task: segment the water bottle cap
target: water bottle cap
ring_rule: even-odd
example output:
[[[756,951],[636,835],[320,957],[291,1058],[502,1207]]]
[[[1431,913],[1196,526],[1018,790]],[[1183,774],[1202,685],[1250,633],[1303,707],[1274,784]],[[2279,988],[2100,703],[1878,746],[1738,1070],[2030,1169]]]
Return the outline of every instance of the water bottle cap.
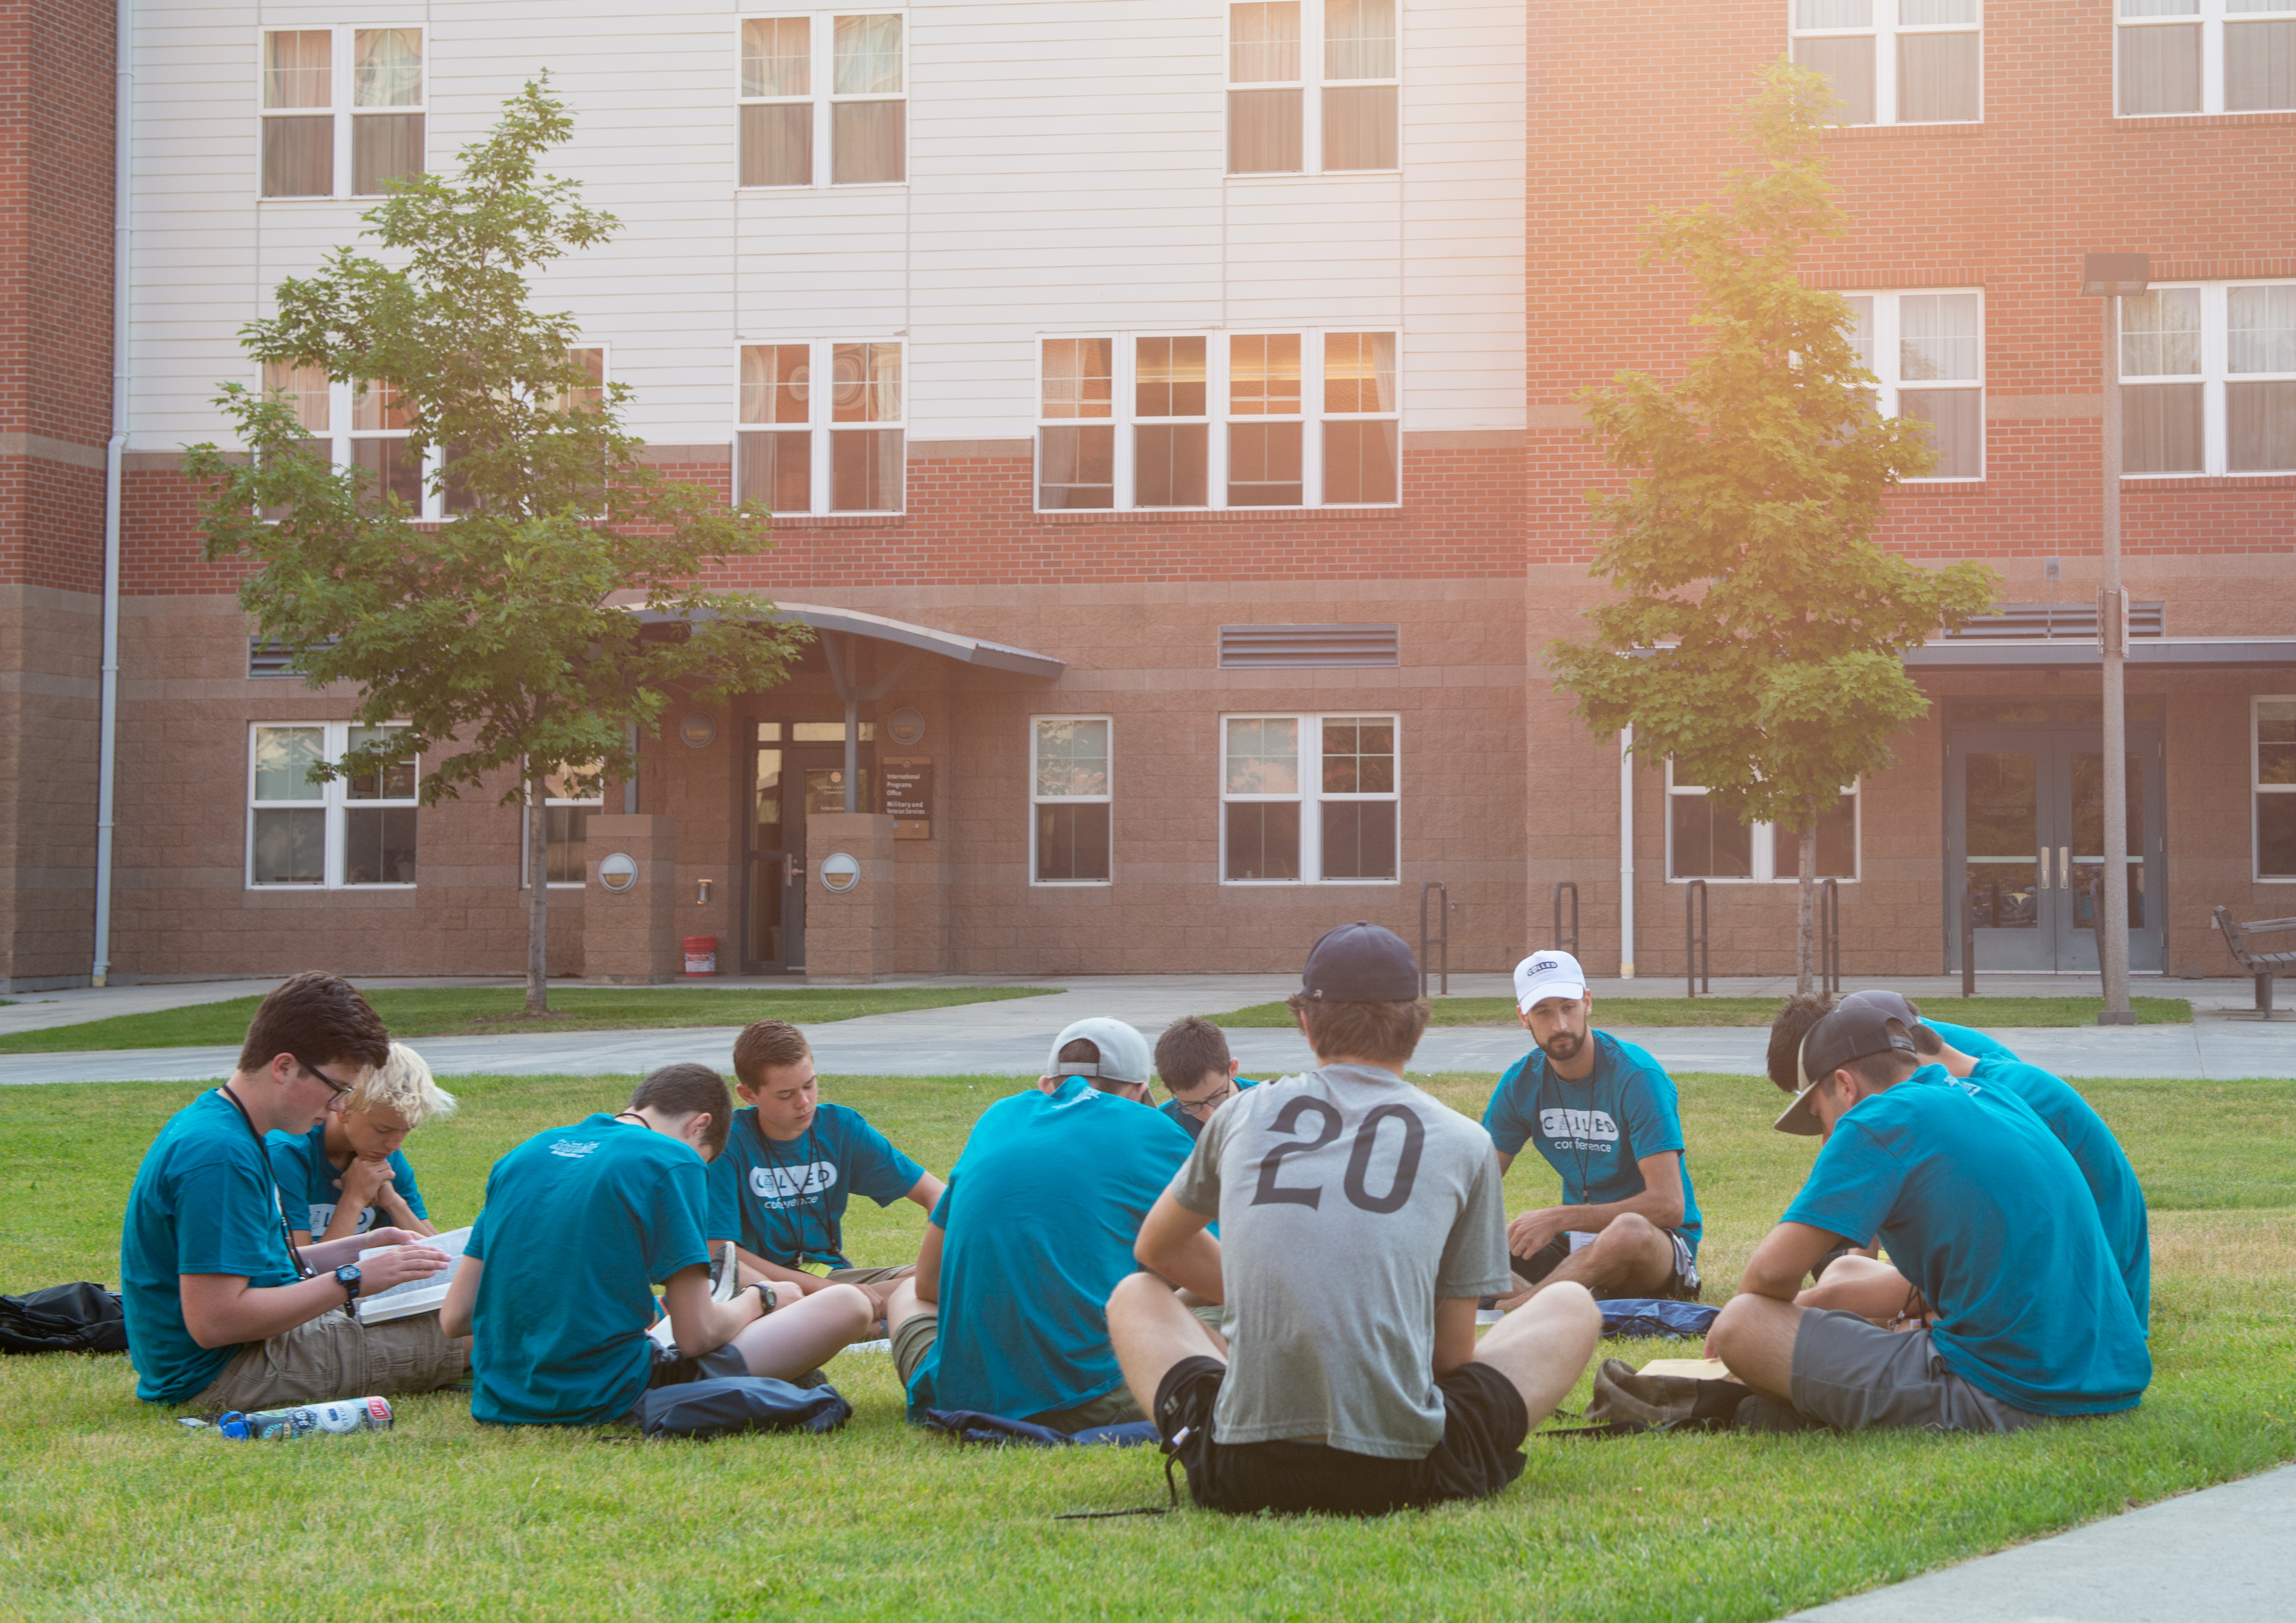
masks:
[[[251,1434],[244,1414],[241,1412],[230,1412],[220,1417],[217,1425],[221,1435],[226,1438],[243,1439],[249,1438]]]

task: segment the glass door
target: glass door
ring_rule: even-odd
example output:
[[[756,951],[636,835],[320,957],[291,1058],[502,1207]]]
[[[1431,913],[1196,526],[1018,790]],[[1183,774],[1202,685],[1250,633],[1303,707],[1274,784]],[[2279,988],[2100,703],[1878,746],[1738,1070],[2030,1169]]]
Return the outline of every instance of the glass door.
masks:
[[[1949,968],[1959,970],[1958,912],[1964,882],[1970,887],[1977,965],[1985,970],[2047,971],[2056,967],[2058,918],[2053,901],[2054,828],[2046,789],[2052,762],[2049,737],[1988,730],[1956,735],[1948,753]]]
[[[2095,933],[2103,910],[2104,791],[2103,757],[2095,740],[2075,738],[2062,740],[2068,835],[2058,852],[2062,881],[2059,906],[2065,917],[2060,933],[2059,963],[2062,968],[2092,971],[2099,966]],[[2126,758],[2127,840],[2124,860],[2128,900],[2129,966],[2132,971],[2159,971],[2163,963],[2161,912],[2156,901],[2163,858],[2161,828],[2163,744],[2157,738],[2130,750]]]
[[[843,812],[846,805],[843,746],[783,741],[786,733],[799,739],[832,730],[841,735],[841,724],[762,722],[754,725],[748,785],[750,802],[746,817],[744,961],[746,972],[796,971],[805,965],[808,814]],[[873,773],[865,757],[858,771],[858,807],[872,812]]]

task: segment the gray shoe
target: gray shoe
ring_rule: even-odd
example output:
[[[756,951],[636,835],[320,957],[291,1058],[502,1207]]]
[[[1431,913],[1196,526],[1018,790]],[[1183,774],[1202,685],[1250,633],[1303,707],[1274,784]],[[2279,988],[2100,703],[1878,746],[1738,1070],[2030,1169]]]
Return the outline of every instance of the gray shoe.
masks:
[[[1696,1380],[1684,1377],[1644,1375],[1618,1357],[1606,1359],[1598,1368],[1586,1416],[1589,1421],[1608,1422],[1620,1430],[1729,1430],[1739,1405],[1749,1396],[1748,1389],[1735,1381]]]

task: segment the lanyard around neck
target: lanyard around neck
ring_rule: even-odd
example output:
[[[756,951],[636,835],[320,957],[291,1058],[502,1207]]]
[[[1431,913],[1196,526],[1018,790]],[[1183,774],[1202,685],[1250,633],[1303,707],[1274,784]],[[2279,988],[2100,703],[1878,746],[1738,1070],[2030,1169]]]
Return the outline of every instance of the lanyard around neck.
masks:
[[[299,1278],[309,1278],[313,1272],[292,1241],[292,1228],[285,1215],[275,1176],[271,1178],[275,1199],[275,1213],[279,1222],[282,1241]],[[268,1176],[270,1173],[269,1153],[262,1134],[255,1126],[246,1108],[226,1086],[217,1086],[216,1093],[226,1099],[246,1126],[256,1144],[259,1159]]]

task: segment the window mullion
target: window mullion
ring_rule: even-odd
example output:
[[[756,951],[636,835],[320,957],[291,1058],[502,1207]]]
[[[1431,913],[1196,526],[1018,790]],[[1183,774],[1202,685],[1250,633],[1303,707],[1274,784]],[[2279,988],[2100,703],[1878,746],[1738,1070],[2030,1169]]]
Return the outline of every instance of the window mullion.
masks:
[[[1896,64],[1898,37],[1893,25],[1895,6],[1888,0],[1880,0],[1882,7],[1893,14],[1874,29],[1874,115],[1877,125],[1892,125],[1900,121],[1897,100],[1898,78]]]
[[[2202,0],[2202,16],[2200,25],[2202,39],[2202,113],[2220,115],[2225,110],[2224,71],[2225,32],[2221,0]]]
[[[835,340],[818,339],[808,340],[809,377],[808,406],[809,477],[811,494],[810,512],[824,515],[831,511],[832,467],[831,433],[834,389],[832,371]]]
[[[1111,341],[1111,421],[1112,429],[1111,504],[1115,510],[1131,510],[1136,504],[1135,422],[1136,413],[1136,334],[1129,332],[1116,333]]]
[[[808,47],[812,58],[813,186],[825,189],[832,182],[832,99],[833,89],[834,51],[833,41],[834,12],[811,13],[808,32]],[[817,478],[815,488],[817,494],[822,487]]]
[[[2228,399],[2226,385],[2229,365],[2229,285],[2220,283],[2204,285],[2202,291],[2202,346],[2203,471],[2210,475],[2222,476],[2228,467]]]
[[[1302,883],[1322,882],[1323,875],[1321,837],[1322,727],[1320,715],[1301,715],[1298,719],[1299,734],[1300,875]]]
[[[1207,335],[1207,410],[1209,414],[1207,469],[1207,504],[1213,509],[1226,509],[1228,476],[1229,395],[1228,333],[1222,331]]]
[[[1302,507],[1314,507],[1323,505],[1323,447],[1321,418],[1323,403],[1324,332],[1304,331],[1300,339],[1300,379]]]
[[[1301,0],[1300,70],[1302,91],[1301,168],[1305,174],[1323,173],[1324,10],[1322,0]]]

